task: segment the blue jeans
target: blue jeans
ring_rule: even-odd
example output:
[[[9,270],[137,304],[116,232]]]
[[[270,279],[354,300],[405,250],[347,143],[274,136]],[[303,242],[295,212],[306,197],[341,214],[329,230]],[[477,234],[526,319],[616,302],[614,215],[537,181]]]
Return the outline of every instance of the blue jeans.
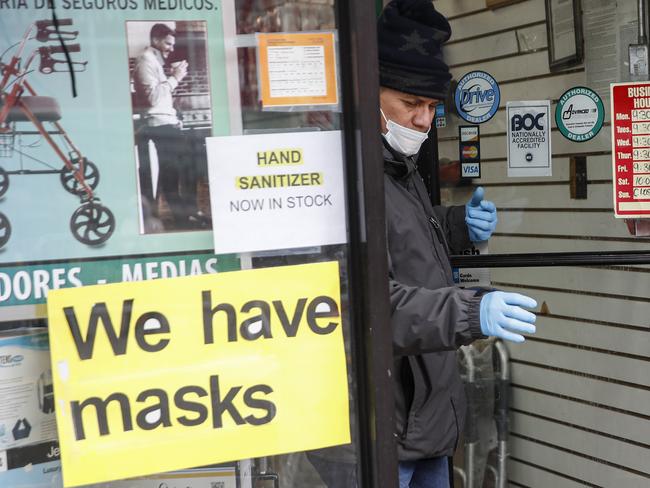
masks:
[[[405,461],[399,462],[399,488],[450,488],[448,458],[443,456],[435,458],[412,461]]]

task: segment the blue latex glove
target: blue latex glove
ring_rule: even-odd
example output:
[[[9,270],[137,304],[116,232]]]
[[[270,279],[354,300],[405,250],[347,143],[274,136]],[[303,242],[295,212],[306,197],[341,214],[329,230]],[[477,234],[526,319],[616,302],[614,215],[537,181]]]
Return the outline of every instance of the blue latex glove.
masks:
[[[536,329],[534,324],[536,320],[536,315],[522,308],[534,308],[538,305],[534,299],[517,293],[494,291],[483,296],[480,305],[480,322],[482,333],[487,336],[493,336],[518,343],[526,341],[524,337],[515,332],[531,334],[535,333]]]
[[[484,188],[478,187],[474,192],[472,198],[466,205],[466,217],[465,219],[468,229],[471,242],[478,242],[488,240],[496,228],[497,222],[497,212],[496,207],[493,202],[489,201],[483,199],[484,195]]]

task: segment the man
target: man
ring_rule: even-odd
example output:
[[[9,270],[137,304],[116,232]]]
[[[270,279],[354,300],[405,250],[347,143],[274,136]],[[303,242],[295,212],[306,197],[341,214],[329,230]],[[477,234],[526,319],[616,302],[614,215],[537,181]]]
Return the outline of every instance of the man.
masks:
[[[207,223],[198,210],[197,195],[197,174],[188,140],[181,131],[181,122],[178,118],[173,101],[173,92],[188,73],[188,62],[184,60],[172,64],[170,76],[165,74],[164,67],[175,46],[175,32],[165,24],[157,23],[150,30],[150,44],[136,60],[133,76],[137,107],[143,118],[144,126],[138,133],[139,145],[145,147],[150,139],[156,147],[159,169],[159,183],[160,191],[169,207],[173,219],[172,230],[177,230],[202,227]],[[155,215],[155,201],[149,166],[141,160],[140,183],[143,199]]]
[[[484,191],[478,187],[467,205],[454,207],[432,206],[417,168],[417,158],[422,143],[426,140],[439,102],[446,99],[451,77],[440,48],[451,36],[449,22],[433,8],[432,0],[393,0],[385,8],[378,21],[380,88],[380,118],[384,150],[386,225],[389,267],[389,286],[394,352],[394,367],[391,375],[395,382],[396,416],[395,436],[398,450],[400,488],[446,488],[450,487],[449,464],[464,426],[466,402],[457,364],[456,349],[477,339],[492,336],[517,342],[524,342],[523,333],[535,333],[535,314],[523,309],[537,307],[534,299],[518,294],[479,288],[463,289],[454,285],[449,257],[476,242],[488,240],[496,226],[497,218],[494,204],[483,199]],[[355,465],[342,449],[332,449],[328,452],[312,452],[307,455],[328,488],[354,488],[358,486]]]
[[[380,113],[384,147],[385,193],[391,312],[395,360],[392,376],[395,380],[398,455],[400,488],[436,488],[449,486],[449,460],[457,445],[465,419],[466,402],[457,364],[456,348],[490,335],[521,343],[525,338],[520,333],[535,333],[535,315],[521,307],[537,307],[533,299],[522,295],[484,289],[462,289],[454,285],[449,257],[475,242],[487,240],[495,229],[497,221],[495,205],[483,199],[483,188],[478,188],[466,206],[432,207],[424,185],[417,171],[417,155],[430,129],[437,103],[446,99],[451,76],[442,56],[441,47],[451,36],[449,22],[433,8],[432,0],[394,0],[386,6],[378,22],[380,81]]]

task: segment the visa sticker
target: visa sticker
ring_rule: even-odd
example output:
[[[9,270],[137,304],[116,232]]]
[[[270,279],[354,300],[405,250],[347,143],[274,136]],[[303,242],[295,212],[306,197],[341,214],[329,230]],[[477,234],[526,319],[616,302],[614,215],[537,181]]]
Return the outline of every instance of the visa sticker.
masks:
[[[468,163],[461,163],[461,178],[480,178],[480,162],[472,162]]]

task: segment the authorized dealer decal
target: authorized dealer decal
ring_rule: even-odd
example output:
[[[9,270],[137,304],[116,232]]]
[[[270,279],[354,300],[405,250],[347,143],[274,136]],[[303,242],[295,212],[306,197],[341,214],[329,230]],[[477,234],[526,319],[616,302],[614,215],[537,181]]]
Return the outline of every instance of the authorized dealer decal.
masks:
[[[588,88],[579,86],[567,90],[560,98],[556,107],[555,116],[556,124],[561,134],[566,138],[574,142],[585,142],[594,138],[599,132],[603,125],[605,113],[604,105],[599,95],[594,91]]]

